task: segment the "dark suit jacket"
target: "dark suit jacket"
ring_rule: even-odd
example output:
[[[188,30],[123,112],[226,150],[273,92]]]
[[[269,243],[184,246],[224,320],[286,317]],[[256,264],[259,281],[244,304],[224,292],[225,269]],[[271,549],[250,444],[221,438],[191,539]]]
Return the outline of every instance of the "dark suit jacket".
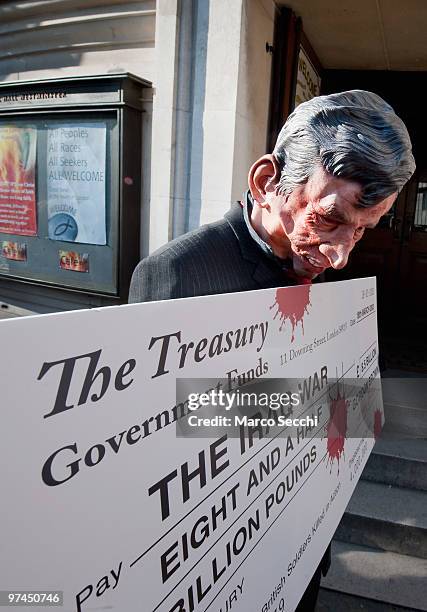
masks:
[[[243,211],[240,203],[235,203],[222,220],[204,226],[170,242],[139,263],[134,272],[130,287],[129,302],[140,302],[225,293],[292,285],[296,283],[289,279],[277,261],[268,257],[250,235],[243,217]]]

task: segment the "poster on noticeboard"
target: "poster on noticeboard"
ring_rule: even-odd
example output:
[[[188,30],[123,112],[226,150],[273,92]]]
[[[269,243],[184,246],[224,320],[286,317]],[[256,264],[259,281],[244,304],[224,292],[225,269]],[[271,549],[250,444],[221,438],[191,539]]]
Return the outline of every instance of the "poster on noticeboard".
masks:
[[[47,190],[48,212],[48,236],[52,240],[99,245],[106,245],[106,123],[84,123],[54,123],[47,129]]]
[[[1,125],[0,130],[0,232],[17,235],[28,236],[37,236],[36,194],[35,187],[35,173],[37,134],[36,128],[28,126]]]
[[[321,82],[321,78],[317,70],[310,59],[309,55],[305,50],[303,46],[300,46],[298,58],[297,71],[297,75],[294,106],[295,108],[300,104],[320,95]]]

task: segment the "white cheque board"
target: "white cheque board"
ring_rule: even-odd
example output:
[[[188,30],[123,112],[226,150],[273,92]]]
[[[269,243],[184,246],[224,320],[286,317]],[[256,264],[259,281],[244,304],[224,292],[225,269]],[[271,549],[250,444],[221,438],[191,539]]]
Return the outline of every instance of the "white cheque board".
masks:
[[[1,417],[3,434],[1,448],[1,590],[63,590],[63,610],[69,612],[109,609],[119,612],[292,612],[334,533],[374,443],[373,428],[378,434],[383,422],[381,401],[362,411],[342,393],[324,389],[326,378],[378,380],[375,278],[355,280],[37,316],[1,322]],[[176,421],[188,417],[188,406],[176,406],[176,378],[221,379],[234,390],[247,376],[300,379],[301,402],[293,408],[293,417],[306,413],[317,418],[318,426],[280,427],[273,435],[266,426],[240,428],[244,435],[214,437],[177,438]]]

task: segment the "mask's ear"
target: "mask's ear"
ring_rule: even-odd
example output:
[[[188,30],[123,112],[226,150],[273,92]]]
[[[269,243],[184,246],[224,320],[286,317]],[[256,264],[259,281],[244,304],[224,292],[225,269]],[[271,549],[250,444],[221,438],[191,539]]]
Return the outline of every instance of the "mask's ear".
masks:
[[[266,199],[266,195],[270,193],[274,193],[280,178],[280,169],[276,159],[273,155],[267,154],[256,161],[252,166],[249,172],[248,179],[249,188],[253,198],[260,206],[264,206],[267,204]]]

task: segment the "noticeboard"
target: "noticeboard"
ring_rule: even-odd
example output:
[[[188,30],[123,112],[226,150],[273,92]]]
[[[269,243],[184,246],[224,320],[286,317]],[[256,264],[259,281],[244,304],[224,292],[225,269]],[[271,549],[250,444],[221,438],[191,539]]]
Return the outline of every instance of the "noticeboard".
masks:
[[[135,221],[140,201],[140,166],[141,136],[139,104],[126,104],[122,92],[127,74],[96,80],[87,79],[63,80],[46,84],[40,83],[8,85],[7,92],[0,88],[0,277],[68,289],[114,296],[127,293],[122,283],[130,278],[131,268],[137,263],[139,244],[139,223]],[[134,169],[130,176],[126,169],[126,159]],[[133,221],[129,224],[129,210]]]

